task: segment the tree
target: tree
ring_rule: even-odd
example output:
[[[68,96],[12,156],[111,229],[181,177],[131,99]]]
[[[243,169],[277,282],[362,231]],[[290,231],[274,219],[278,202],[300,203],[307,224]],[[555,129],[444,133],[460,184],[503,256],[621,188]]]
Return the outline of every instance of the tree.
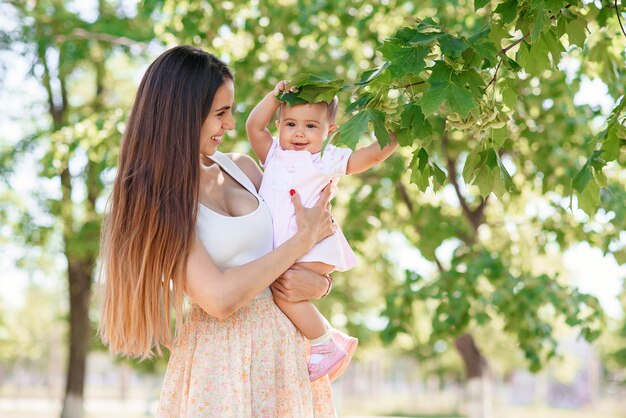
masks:
[[[20,224],[19,232],[31,246],[44,245],[36,238],[45,234],[57,234],[61,237],[63,254],[66,260],[69,296],[69,332],[67,380],[62,417],[81,417],[83,413],[83,402],[85,363],[92,331],[89,317],[92,281],[98,250],[101,213],[97,207],[98,199],[106,198],[103,177],[117,162],[117,150],[124,113],[119,107],[120,101],[127,107],[127,98],[117,96],[110,86],[115,81],[110,79],[112,62],[120,52],[131,56],[142,53],[145,49],[143,42],[151,39],[151,25],[147,16],[127,17],[118,3],[99,0],[95,6],[96,20],[84,18],[79,13],[71,11],[61,0],[33,2],[10,2],[10,10],[17,23],[15,30],[2,36],[13,41],[12,46],[32,60],[32,75],[39,78],[46,93],[49,125],[25,139],[13,149],[2,152],[3,167],[8,168],[21,157],[35,150],[45,150],[40,165],[39,178],[56,183],[58,189],[39,196],[40,209],[50,218],[41,220],[28,215],[34,208],[25,208],[25,221]]]
[[[426,257],[436,264],[440,273],[427,280],[411,272],[388,295],[385,313],[390,322],[382,337],[389,340],[411,328],[415,301],[433,301],[431,344],[453,336],[470,378],[482,376],[485,360],[468,330],[497,318],[503,321],[503,329],[516,337],[531,369],[536,370],[557,352],[551,315],[577,328],[590,341],[598,336],[604,317],[596,299],[568,286],[563,280],[527,261],[550,253],[550,247],[563,249],[585,239],[607,252],[624,250],[618,235],[623,228],[623,182],[619,176],[624,135],[624,69],[624,39],[620,35],[619,11],[613,4],[583,4],[579,2],[510,0],[494,4],[485,0],[455,5],[435,0],[415,11],[409,4],[390,2],[378,8],[362,3],[329,2],[307,7],[236,4],[220,10],[204,2],[175,3],[183,15],[173,15],[174,1],[155,1],[170,14],[176,38],[202,45],[206,42],[231,62],[238,74],[255,72],[252,82],[240,76],[238,101],[244,114],[259,88],[307,69],[329,80],[302,78],[297,80],[306,99],[340,89],[334,79],[350,80],[343,95],[347,115],[334,141],[353,148],[370,126],[381,143],[388,141],[387,128],[398,133],[403,150],[397,154],[394,166],[363,177],[352,193],[345,228],[354,241],[379,231],[400,231]],[[603,116],[599,109],[574,104],[574,95],[584,77],[601,77],[617,105],[600,131],[587,121]],[[438,260],[437,250],[452,239],[456,247],[451,260]],[[358,42],[336,43],[345,31],[356,35]],[[581,65],[563,69],[559,66],[563,56]],[[368,215],[383,221],[377,226],[363,225]],[[415,15],[413,22],[401,24],[400,16]],[[452,192],[456,201],[442,199],[441,192]],[[220,27],[220,33],[204,33],[205,27]],[[290,22],[280,31],[271,22]],[[383,15],[398,26],[380,24]],[[609,222],[598,221],[604,213],[609,214]],[[368,59],[365,68],[360,66],[365,54]],[[250,20],[260,19],[257,27]]]
[[[118,121],[124,120],[110,89],[112,81],[106,65],[116,52],[133,57],[140,54],[136,42],[154,41],[166,45],[188,43],[215,52],[234,68],[237,80],[238,139],[231,148],[248,151],[243,129],[246,114],[277,80],[312,72],[330,82],[301,81],[302,87],[330,89],[346,86],[339,94],[346,113],[335,141],[353,148],[371,127],[381,144],[388,140],[386,130],[397,131],[402,148],[384,167],[343,182],[352,199],[339,199],[334,210],[347,213],[342,226],[357,250],[373,259],[375,287],[388,292],[380,307],[389,322],[381,337],[388,342],[400,335],[415,341],[413,352],[426,356],[440,352],[441,342],[455,342],[470,378],[482,376],[486,360],[473,330],[491,325],[516,339],[531,368],[535,370],[555,354],[557,342],[553,335],[554,317],[578,329],[591,341],[602,327],[603,316],[596,300],[571,288],[548,262],[571,244],[585,240],[624,261],[626,250],[618,235],[625,228],[624,179],[620,175],[624,162],[624,37],[620,35],[619,6],[612,2],[589,3],[548,0],[462,1],[454,3],[438,0],[419,3],[390,0],[381,4],[332,0],[321,2],[230,2],[145,0],[143,13],[131,20],[103,0],[93,24],[53,1],[30,8],[13,3],[24,20],[19,37],[37,52],[36,70],[41,72],[50,97],[51,120],[62,121],[40,136],[49,139],[54,132],[54,151],[42,162],[48,177],[58,178],[67,199],[48,206],[64,228],[66,242],[94,242],[100,215],[88,198],[83,206],[69,198],[74,179],[92,187],[86,195],[96,199],[103,194],[103,177],[115,163]],[[384,252],[375,247],[383,235],[398,233],[437,268],[432,276],[409,272],[394,276]],[[608,119],[598,108],[575,104],[575,94],[586,77],[602,79],[616,106]],[[66,106],[71,76],[79,68],[94,74],[98,94],[90,95],[86,107]],[[69,243],[66,248],[69,269],[78,265],[91,275],[96,247],[80,253]],[[343,297],[353,309],[359,309],[356,273],[350,272],[338,278]],[[97,151],[80,172],[72,173],[71,156],[88,154],[85,147]],[[419,337],[416,324],[425,322],[415,312],[430,314],[428,338]],[[360,312],[349,312],[353,327],[364,334],[367,324]],[[450,257],[441,257],[443,249],[454,248]],[[330,299],[326,309],[339,309]],[[32,20],[39,32],[28,29]]]

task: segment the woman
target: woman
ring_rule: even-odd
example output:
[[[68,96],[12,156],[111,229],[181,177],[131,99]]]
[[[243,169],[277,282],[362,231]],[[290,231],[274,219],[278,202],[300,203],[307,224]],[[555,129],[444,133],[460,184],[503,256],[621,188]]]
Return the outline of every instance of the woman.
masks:
[[[140,84],[121,147],[118,173],[114,183],[109,214],[104,227],[101,253],[105,291],[99,334],[114,353],[145,358],[161,353],[161,346],[173,347],[157,413],[158,417],[335,416],[328,378],[310,383],[306,369],[306,341],[275,305],[268,287],[302,255],[335,230],[328,211],[329,187],[323,193],[317,206],[304,209],[297,194],[292,192],[300,232],[290,240],[273,250],[270,212],[257,194],[262,174],[254,161],[246,156],[228,156],[217,151],[225,131],[233,129],[234,77],[226,65],[210,54],[184,45],[166,51],[149,67]],[[282,280],[296,286],[298,295],[311,298],[324,292],[324,285],[296,285],[307,272],[291,270]],[[192,301],[191,311],[183,323],[184,294]],[[277,285],[277,294],[293,298],[284,283]],[[176,336],[171,335],[170,310],[175,312]]]

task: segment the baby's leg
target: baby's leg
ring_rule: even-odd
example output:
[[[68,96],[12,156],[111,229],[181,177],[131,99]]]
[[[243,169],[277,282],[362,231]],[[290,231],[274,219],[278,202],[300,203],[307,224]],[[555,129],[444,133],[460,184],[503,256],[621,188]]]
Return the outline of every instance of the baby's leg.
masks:
[[[307,366],[310,380],[313,381],[331,373],[335,376],[339,371],[343,372],[349,362],[343,360],[348,358],[348,351],[338,344],[333,335],[333,331],[327,321],[310,301],[291,303],[275,299],[279,307],[306,338],[310,340],[310,355]],[[334,266],[319,262],[307,262],[296,264],[320,275],[329,273],[333,270]],[[352,358],[353,349],[349,357]],[[343,337],[338,339],[343,342]]]
[[[281,310],[291,321],[302,334],[309,340],[313,340],[323,336],[329,328],[328,322],[326,320],[316,308],[312,302],[306,301],[292,303],[279,299],[275,299],[276,304]],[[303,263],[298,263],[297,266],[302,267],[321,275],[326,274],[332,271],[335,267],[324,263],[318,262],[307,262]]]
[[[317,309],[314,304],[309,301],[305,301],[292,303],[279,299],[275,299],[276,303],[281,310],[291,321],[302,334],[309,340],[313,340],[324,335],[328,329],[324,318]]]

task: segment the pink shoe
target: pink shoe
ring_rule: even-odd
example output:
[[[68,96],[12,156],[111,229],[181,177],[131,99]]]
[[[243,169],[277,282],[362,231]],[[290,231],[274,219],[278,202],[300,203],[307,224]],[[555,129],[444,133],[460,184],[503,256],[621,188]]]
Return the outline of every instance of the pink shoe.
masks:
[[[339,347],[332,337],[329,342],[325,344],[316,346],[311,346],[310,351],[311,356],[318,354],[324,356],[318,363],[311,363],[309,360],[308,368],[309,376],[311,382],[324,376],[343,359],[347,356],[347,353]]]
[[[328,372],[328,377],[332,383],[333,382],[341,377],[348,367],[356,349],[359,344],[359,339],[350,336],[336,329],[332,328],[330,332],[340,348],[345,351],[347,355]]]
[[[358,345],[358,339],[350,336],[336,329],[331,329],[332,338],[336,341],[337,345],[348,354],[334,367],[328,372],[330,382],[337,380],[346,370]]]

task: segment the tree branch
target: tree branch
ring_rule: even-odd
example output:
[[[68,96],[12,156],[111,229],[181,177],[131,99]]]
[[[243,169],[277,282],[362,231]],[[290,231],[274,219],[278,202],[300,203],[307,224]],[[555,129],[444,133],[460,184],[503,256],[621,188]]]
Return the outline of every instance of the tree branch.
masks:
[[[500,54],[506,54],[506,52],[525,40],[530,36],[530,32],[519,39],[507,47],[500,50]],[[484,91],[486,91],[488,87],[496,81],[498,71],[503,61],[501,57],[498,63],[493,77],[489,83],[485,88]],[[571,7],[571,4],[567,4],[564,8],[567,9]],[[550,20],[556,19],[556,16],[550,16]],[[617,0],[615,0],[616,10],[617,8]],[[618,20],[619,18],[619,11],[618,13]],[[626,36],[626,32],[624,32],[625,37]],[[621,21],[620,26],[621,28]]]
[[[625,30],[621,20],[620,11],[619,9],[617,0],[614,0],[614,2],[616,13],[621,31],[624,35],[626,38],[626,30]]]
[[[400,179],[396,183],[397,190],[400,195],[401,199],[405,204],[411,215],[414,213],[414,207],[412,202],[404,185]],[[435,255],[433,254],[434,260],[440,272],[444,272],[445,268]],[[420,234],[418,227],[414,224],[417,233]]]
[[[447,155],[446,149],[449,142],[447,135],[442,135],[442,142],[443,154],[446,158],[449,177],[461,206],[462,209],[465,216],[470,222],[475,232],[477,232],[479,227],[484,221],[484,209],[488,198],[483,199],[479,206],[474,210],[471,209],[464,195],[462,194],[458,180],[458,176],[456,168],[456,159],[452,158]],[[475,240],[475,237],[469,240],[470,242]]]
[[[409,211],[412,215],[414,210],[413,206],[413,202],[412,202],[404,185],[401,180],[398,180],[396,184],[397,189],[403,202],[404,202],[407,207]]]
[[[500,58],[494,73],[494,75],[484,90],[485,92],[489,87],[489,86],[495,83],[499,69],[504,59]]]
[[[407,88],[422,84],[424,84],[427,82],[425,81],[421,81],[419,82],[413,83],[402,86],[404,89],[408,89]]]
[[[132,46],[139,47],[143,49],[147,49],[148,45],[144,43],[136,41],[126,37],[116,36],[104,33],[94,33],[81,28],[77,28],[68,35],[59,34],[54,38],[59,42],[64,42],[67,40],[75,38],[82,39],[93,40],[131,47]]]
[[[500,51],[501,54],[505,54],[506,52],[525,40],[530,36],[530,32],[526,34],[521,38],[517,40],[513,43]]]

